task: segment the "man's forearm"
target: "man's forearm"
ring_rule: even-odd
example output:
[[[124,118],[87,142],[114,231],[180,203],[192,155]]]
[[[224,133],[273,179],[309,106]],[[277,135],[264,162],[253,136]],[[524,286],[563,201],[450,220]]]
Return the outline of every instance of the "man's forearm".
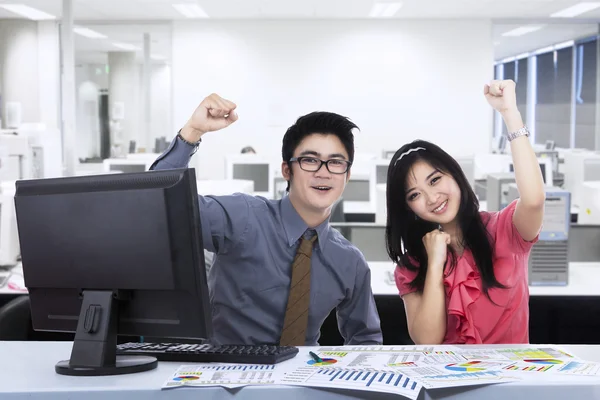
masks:
[[[181,129],[180,133],[184,140],[185,140],[191,143],[195,143],[199,141],[204,133],[207,133],[200,130],[190,127],[188,123]]]
[[[153,164],[150,169],[153,170],[184,168],[188,166],[190,159],[196,150],[196,147],[186,143],[178,137],[175,137],[168,148]]]

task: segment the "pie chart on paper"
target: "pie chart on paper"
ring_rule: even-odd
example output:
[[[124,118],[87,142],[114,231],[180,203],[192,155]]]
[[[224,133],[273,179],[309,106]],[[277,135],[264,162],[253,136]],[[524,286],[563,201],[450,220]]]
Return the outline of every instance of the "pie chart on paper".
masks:
[[[472,372],[483,371],[486,369],[482,367],[478,367],[479,361],[471,361],[473,362],[461,363],[456,363],[450,364],[445,367],[447,370],[461,372]]]
[[[174,381],[190,381],[197,380],[199,379],[199,375],[184,375],[180,376],[173,378]]]
[[[337,361],[336,359],[326,358],[322,358],[322,362],[318,362],[314,360],[310,360],[308,361],[308,365],[320,367],[325,366],[329,366],[333,364],[337,363]]]

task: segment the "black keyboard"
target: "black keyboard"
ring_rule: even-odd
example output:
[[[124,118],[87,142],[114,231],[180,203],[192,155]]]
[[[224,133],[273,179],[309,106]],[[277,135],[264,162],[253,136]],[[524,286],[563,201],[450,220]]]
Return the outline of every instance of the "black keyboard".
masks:
[[[215,346],[208,344],[159,343],[141,343],[131,342],[117,345],[117,355],[143,355],[156,357],[158,361],[191,362],[212,362],[258,364],[275,364],[288,359],[295,357],[298,352],[298,348],[291,346],[261,345],[231,345]]]

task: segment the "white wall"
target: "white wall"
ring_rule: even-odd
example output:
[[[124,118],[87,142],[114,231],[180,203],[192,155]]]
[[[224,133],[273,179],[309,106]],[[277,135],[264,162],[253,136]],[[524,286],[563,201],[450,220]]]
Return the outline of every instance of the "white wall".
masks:
[[[60,127],[60,67],[59,36],[57,21],[34,21],[14,19],[15,20],[0,20],[0,92],[3,123],[5,125],[5,105],[7,101],[16,101],[21,103],[22,111],[22,123],[44,123],[48,129],[56,129]]]
[[[117,103],[122,105],[123,115],[123,119],[119,121],[120,127],[120,132],[111,129],[111,145],[116,144],[122,146],[122,151],[127,152],[129,147],[129,140],[135,140],[138,144],[146,141],[139,139],[145,134],[140,131],[140,125],[139,121],[141,108],[139,102],[140,97],[139,92],[140,88],[139,65],[136,60],[136,56],[135,52],[109,52],[108,59],[110,69],[109,80],[109,113],[111,121],[115,119],[115,113],[117,109]]]
[[[492,128],[492,113],[482,94],[483,84],[493,77],[493,48],[490,21],[331,21],[281,21],[175,22],[173,29],[172,67],[173,71],[173,115],[172,138],[206,94],[215,92],[238,103],[240,120],[225,131],[205,135],[196,159],[197,175],[202,178],[224,176],[224,155],[238,152],[244,145],[252,145],[259,153],[280,158],[282,137],[286,130],[299,116],[315,110],[338,112],[351,118],[362,129],[355,139],[357,152],[380,153],[383,148],[397,148],[404,143],[419,138],[432,140],[454,154],[466,154],[489,151]]]
[[[146,150],[151,153],[154,147],[155,138],[164,136],[170,139],[173,135],[171,129],[172,125],[171,114],[171,67],[166,64],[161,65],[153,65],[151,79],[151,130],[148,142],[149,148]]]
[[[61,109],[60,105],[61,93],[60,66],[60,43],[58,23],[55,21],[40,21],[38,24],[38,61],[39,93],[40,121],[44,123],[49,129],[59,129],[61,126]]]
[[[33,122],[40,122],[39,87],[38,72],[38,24],[33,21],[11,20],[1,20],[0,25],[0,59],[2,74],[2,122],[6,125],[5,102],[20,102],[22,110],[22,122],[26,123]]]

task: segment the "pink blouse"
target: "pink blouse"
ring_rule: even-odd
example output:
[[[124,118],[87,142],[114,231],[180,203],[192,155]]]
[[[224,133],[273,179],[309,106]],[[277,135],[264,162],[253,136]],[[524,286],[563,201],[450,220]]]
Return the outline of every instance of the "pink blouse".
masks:
[[[494,241],[494,255],[493,262],[496,279],[508,289],[491,288],[488,292],[493,302],[486,297],[482,290],[482,281],[470,250],[464,251],[451,274],[443,278],[446,295],[447,325],[443,344],[510,344],[529,343],[528,325],[529,321],[528,259],[531,248],[538,241],[539,235],[533,241],[525,241],[518,232],[512,221],[517,199],[499,212],[480,212],[482,219]],[[400,297],[417,290],[409,288],[409,284],[417,274],[404,268],[395,268],[395,278]]]

